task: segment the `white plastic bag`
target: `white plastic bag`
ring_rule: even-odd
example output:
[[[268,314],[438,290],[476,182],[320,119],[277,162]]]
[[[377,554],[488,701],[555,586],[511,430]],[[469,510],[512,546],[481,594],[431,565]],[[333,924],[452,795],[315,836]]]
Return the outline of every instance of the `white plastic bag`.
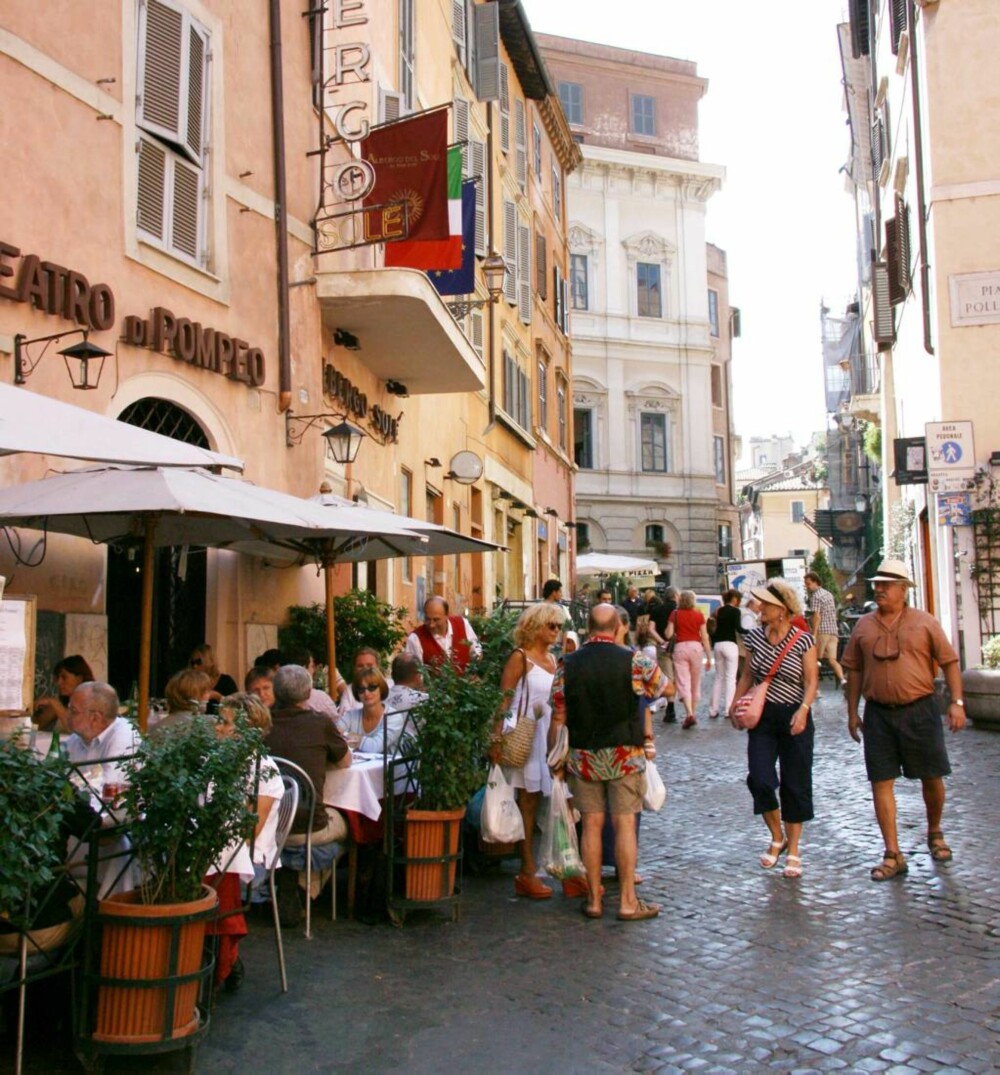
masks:
[[[569,803],[569,798],[565,781],[557,777],[553,781],[548,814],[543,825],[539,852],[542,866],[549,875],[559,880],[583,877],[585,873],[579,850],[575,825]]]
[[[646,781],[646,789],[643,799],[643,805],[645,810],[657,812],[661,809],[666,800],[666,789],[661,777],[654,763],[647,760],[645,771]]]
[[[524,829],[523,820],[516,801],[515,790],[507,780],[500,766],[495,764],[490,769],[481,816],[481,834],[485,843],[516,843],[524,839]]]

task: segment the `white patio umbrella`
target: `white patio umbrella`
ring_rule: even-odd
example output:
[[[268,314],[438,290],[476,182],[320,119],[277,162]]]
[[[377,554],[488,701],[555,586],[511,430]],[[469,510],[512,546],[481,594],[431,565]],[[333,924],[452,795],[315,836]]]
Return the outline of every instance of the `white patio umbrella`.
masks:
[[[606,576],[612,574],[639,575],[655,574],[660,570],[656,561],[614,554],[592,553],[578,556],[576,560],[576,571],[578,576]]]
[[[465,535],[441,525],[412,517],[374,509],[331,493],[321,493],[310,500],[324,511],[352,513],[360,531],[369,531],[367,541],[351,546],[344,542],[329,556],[324,549],[318,556],[310,539],[285,542],[281,549],[256,541],[239,541],[231,547],[257,556],[284,561],[318,561],[324,569],[326,590],[327,654],[330,672],[336,667],[334,604],[333,599],[333,567],[338,563],[368,561],[406,556],[438,556],[468,553],[494,552],[504,548],[491,542]],[[380,533],[376,528],[404,527],[412,536],[403,538],[390,532]]]
[[[325,565],[343,557],[364,558],[363,552],[375,538],[389,549],[398,541],[399,555],[407,555],[422,542],[422,537],[393,522],[373,520],[357,510],[337,509],[199,469],[114,466],[85,468],[0,490],[0,526],[14,526],[86,537],[100,543],[143,546],[143,579],[139,679],[139,720],[144,729],[148,706],[152,616],[153,556],[156,546],[187,545],[230,547],[249,542],[262,551],[299,555],[307,550]]]
[[[220,467],[242,471],[244,467],[242,460],[179,441],[19,387],[0,383],[0,455],[26,452],[107,463],[160,466],[189,466]]]

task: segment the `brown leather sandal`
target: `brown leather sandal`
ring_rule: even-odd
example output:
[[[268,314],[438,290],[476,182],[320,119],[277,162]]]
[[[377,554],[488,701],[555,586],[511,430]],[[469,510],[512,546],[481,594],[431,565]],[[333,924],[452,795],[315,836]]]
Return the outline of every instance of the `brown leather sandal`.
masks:
[[[882,863],[870,871],[871,880],[877,882],[887,881],[895,877],[905,875],[908,871],[908,866],[902,852],[885,849]]]
[[[928,831],[927,842],[932,858],[935,862],[942,863],[950,862],[953,857],[953,852],[947,844],[940,830]]]

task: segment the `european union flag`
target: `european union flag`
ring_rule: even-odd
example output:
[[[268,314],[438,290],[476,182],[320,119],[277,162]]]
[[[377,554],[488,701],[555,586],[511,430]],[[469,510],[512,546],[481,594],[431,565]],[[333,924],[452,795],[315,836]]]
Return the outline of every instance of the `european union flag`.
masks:
[[[472,293],[475,287],[475,181],[466,181],[462,187],[462,268],[451,270],[435,270],[427,272],[430,280],[441,295],[466,295]]]

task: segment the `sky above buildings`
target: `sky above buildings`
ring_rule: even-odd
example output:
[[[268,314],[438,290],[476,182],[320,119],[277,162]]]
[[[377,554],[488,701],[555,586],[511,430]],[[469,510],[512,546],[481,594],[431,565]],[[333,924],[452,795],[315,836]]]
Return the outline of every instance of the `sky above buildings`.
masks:
[[[734,342],[733,383],[734,423],[746,446],[751,436],[791,433],[799,443],[826,426],[821,358],[820,301],[839,313],[853,296],[856,280],[854,210],[840,171],[848,156],[849,132],[842,104],[841,71],[836,26],[846,19],[844,0],[773,0],[766,7],[739,0],[521,0],[534,30],[695,61],[710,86],[700,105],[700,159],[725,166],[727,174],[722,191],[708,202],[706,239],[727,250],[731,303],[742,310],[742,338]]]

